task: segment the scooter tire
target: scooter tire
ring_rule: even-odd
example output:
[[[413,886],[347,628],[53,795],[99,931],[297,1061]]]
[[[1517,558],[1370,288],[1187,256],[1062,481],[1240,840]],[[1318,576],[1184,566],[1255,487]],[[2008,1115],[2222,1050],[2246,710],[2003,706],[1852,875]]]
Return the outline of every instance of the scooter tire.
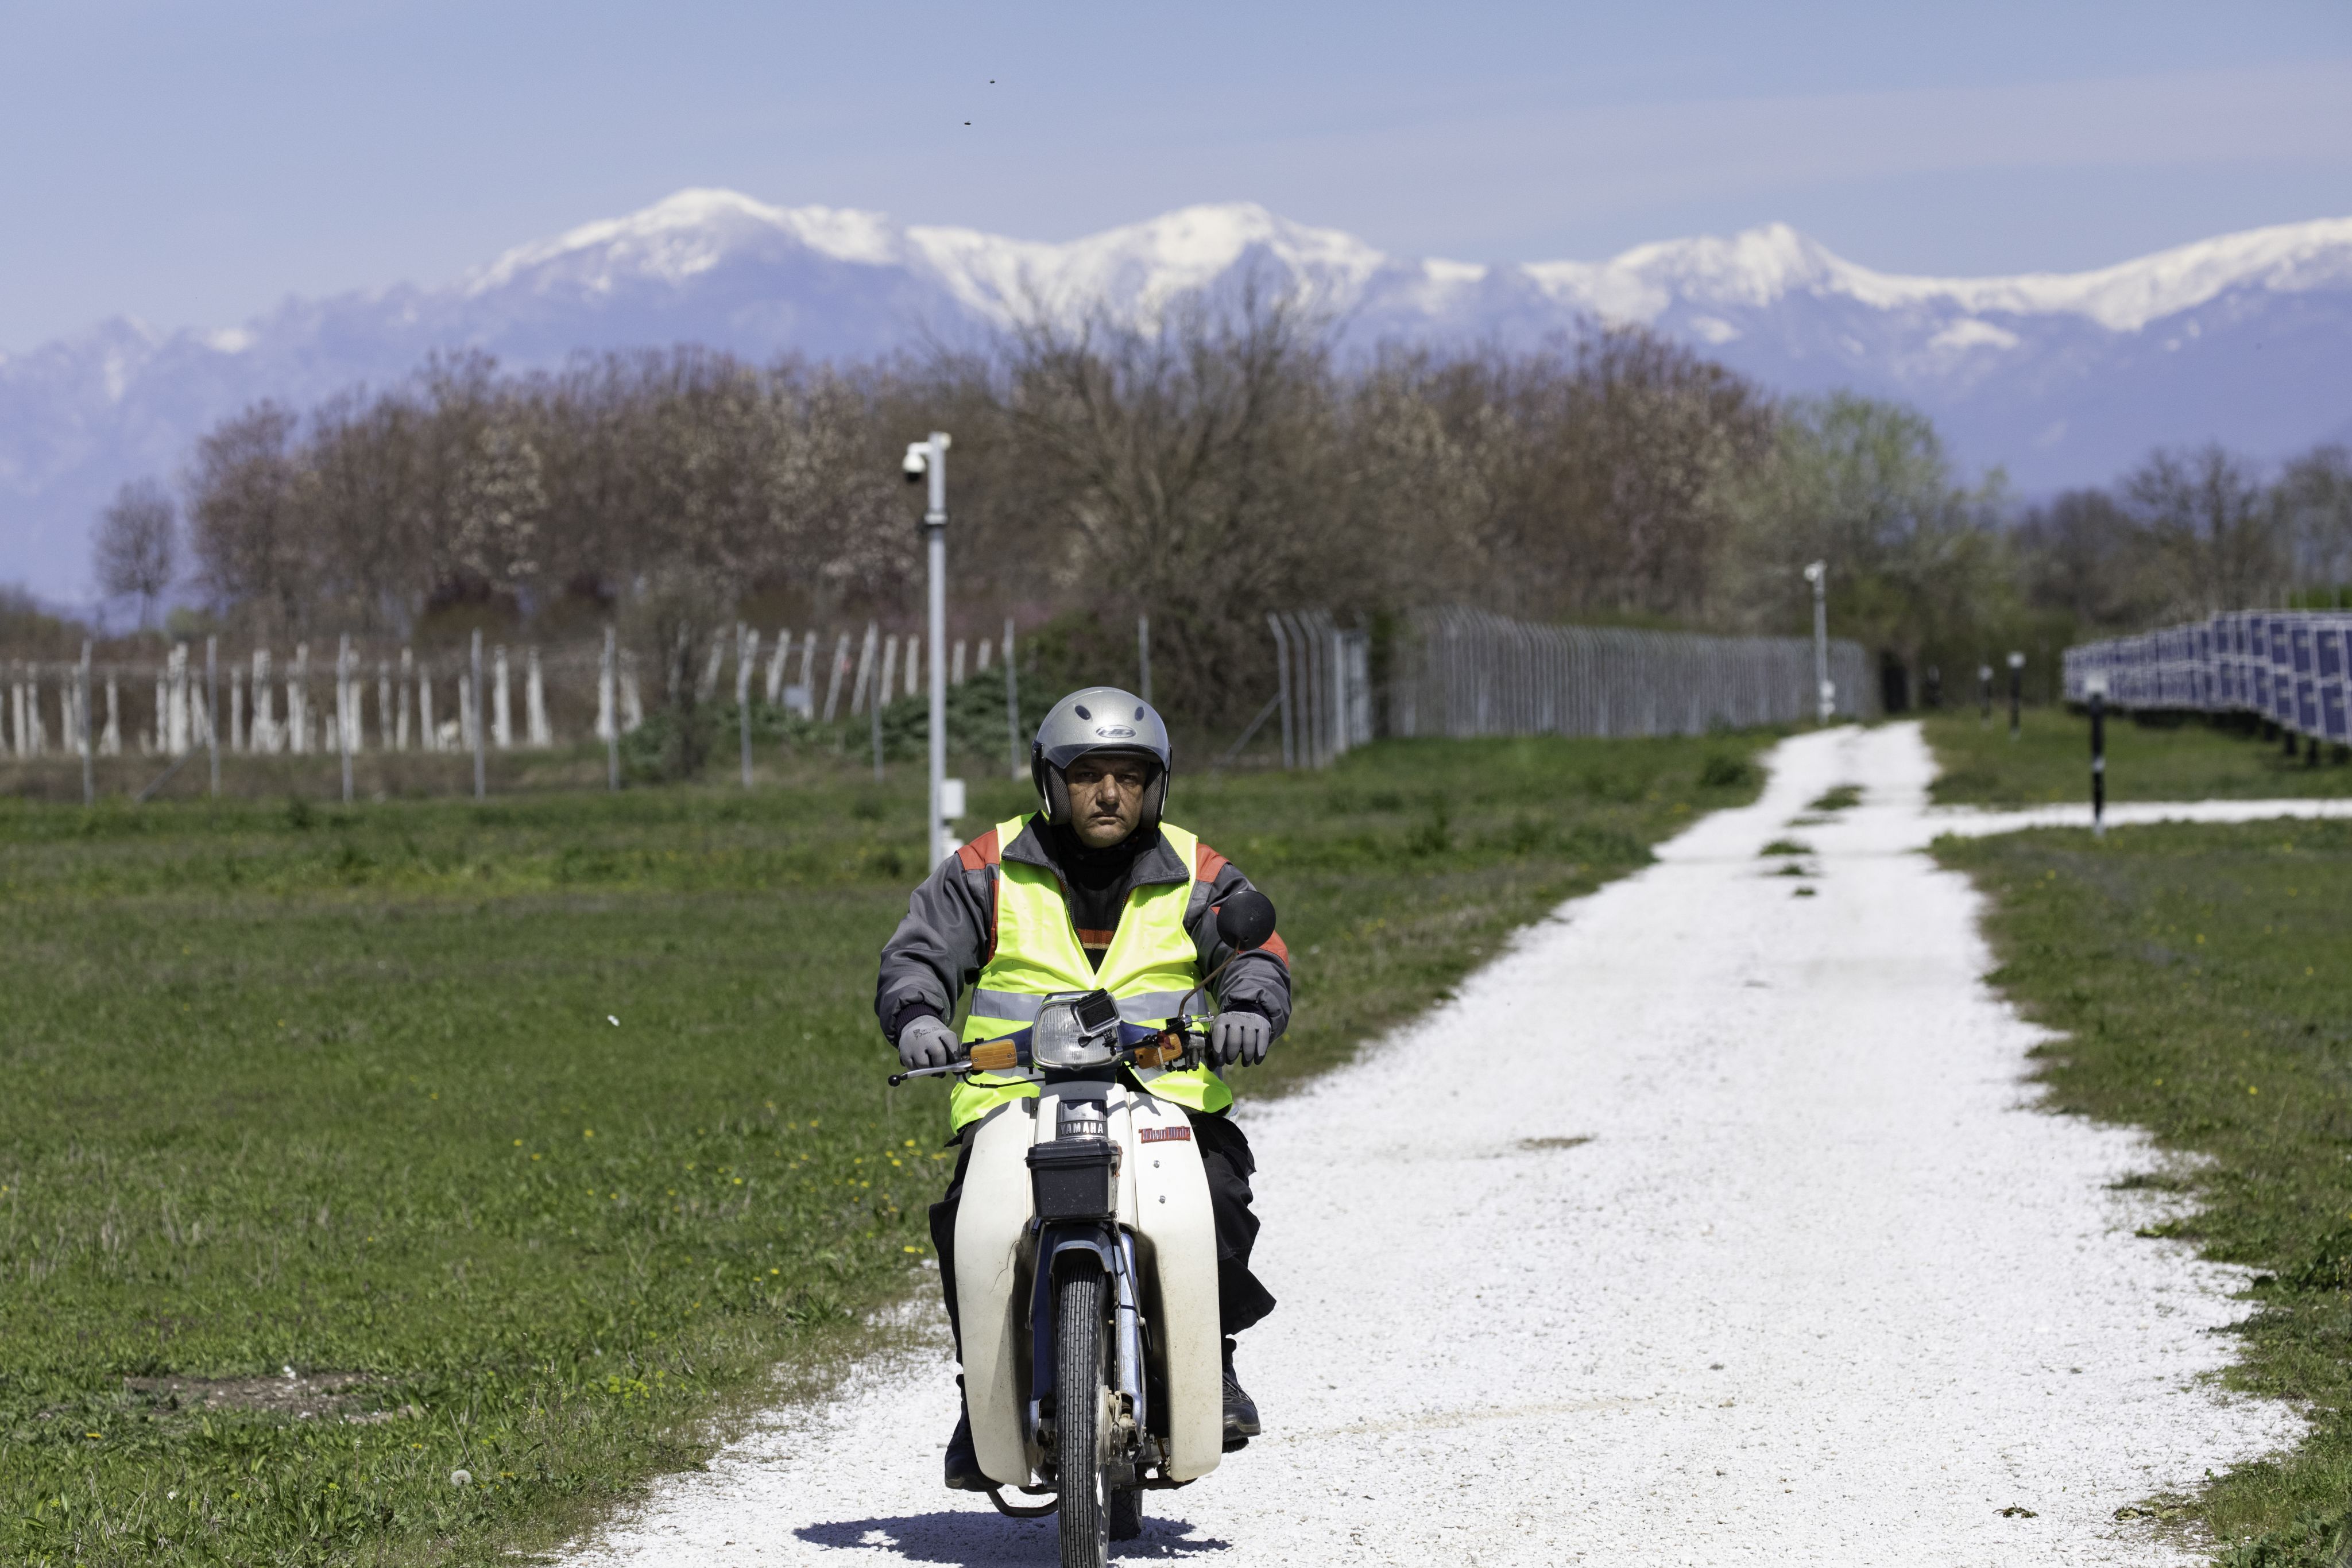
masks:
[[[1099,1426],[1104,1383],[1103,1333],[1106,1277],[1094,1270],[1080,1270],[1060,1281],[1056,1294],[1055,1429],[1061,1568],[1107,1568],[1111,1508],[1105,1483]]]

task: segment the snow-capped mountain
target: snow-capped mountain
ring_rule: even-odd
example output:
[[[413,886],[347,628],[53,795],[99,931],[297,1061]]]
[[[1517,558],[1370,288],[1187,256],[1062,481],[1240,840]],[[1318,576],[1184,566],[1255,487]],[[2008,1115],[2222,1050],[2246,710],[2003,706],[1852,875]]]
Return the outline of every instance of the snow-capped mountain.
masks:
[[[729,191],[689,190],[634,214],[520,246],[451,284],[299,300],[233,329],[163,333],[120,319],[0,363],[0,574],[64,599],[86,593],[88,520],[124,477],[179,471],[197,434],[221,416],[266,395],[302,406],[354,383],[396,382],[436,349],[478,348],[516,367],[554,365],[574,351],[698,341],[759,358],[791,350],[817,359],[871,355],[927,341],[961,341],[1034,310],[1063,315],[1096,305],[1145,318],[1188,292],[1257,280],[1303,291],[1352,346],[1388,340],[1526,345],[1594,319],[1647,323],[1785,392],[1851,388],[1906,400],[1932,415],[1964,465],[2002,465],[2026,492],[2106,480],[2157,444],[2219,440],[2259,456],[2277,456],[2352,430],[2352,217],[2228,235],[2088,273],[1983,278],[1898,277],[1852,264],[1784,225],[1639,246],[1607,261],[1496,266],[1390,256],[1348,234],[1290,223],[1250,204],[1194,207],[1064,244],[1030,243],[960,228],[905,226],[874,212],[770,206]]]

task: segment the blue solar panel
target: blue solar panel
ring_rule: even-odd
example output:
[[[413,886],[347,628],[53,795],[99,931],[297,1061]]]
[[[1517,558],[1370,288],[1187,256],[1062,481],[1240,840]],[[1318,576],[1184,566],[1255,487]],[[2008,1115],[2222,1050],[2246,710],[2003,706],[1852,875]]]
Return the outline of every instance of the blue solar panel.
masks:
[[[2078,645],[2064,653],[2064,690],[2069,700],[2083,701],[2093,675],[2105,677],[2110,705],[2116,708],[2254,713],[2291,731],[2352,745],[2352,616],[2339,612],[2221,612],[2205,621]]]

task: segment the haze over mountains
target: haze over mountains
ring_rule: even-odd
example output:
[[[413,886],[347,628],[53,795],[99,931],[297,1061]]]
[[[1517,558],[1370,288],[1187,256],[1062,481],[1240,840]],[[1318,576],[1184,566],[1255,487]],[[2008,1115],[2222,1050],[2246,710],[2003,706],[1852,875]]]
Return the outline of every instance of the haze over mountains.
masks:
[[[1305,290],[1355,349],[1386,340],[1524,348],[1594,319],[1643,322],[1788,393],[1849,388],[1905,400],[1930,414],[1964,466],[2002,465],[2025,494],[2109,480],[2157,444],[2219,442],[2266,459],[2352,434],[2352,217],[2229,235],[2087,273],[1968,279],[1890,276],[1849,262],[1785,225],[1639,246],[1608,261],[1496,266],[1389,256],[1345,233],[1295,225],[1250,204],[1193,207],[1062,245],[1020,241],[963,229],[902,225],[877,213],[769,206],[731,192],[691,190],[635,213],[519,247],[455,283],[289,302],[238,329],[163,333],[122,318],[0,361],[0,574],[59,600],[87,598],[89,519],[125,477],[177,475],[196,436],[220,417],[266,396],[303,407],[357,382],[395,382],[436,350],[478,348],[513,368],[552,366],[575,351],[700,342],[761,359],[789,350],[821,359],[868,356],[931,340],[972,340],[1034,304],[1062,313],[1094,304],[1143,316],[1186,291],[1231,285],[1245,275]]]

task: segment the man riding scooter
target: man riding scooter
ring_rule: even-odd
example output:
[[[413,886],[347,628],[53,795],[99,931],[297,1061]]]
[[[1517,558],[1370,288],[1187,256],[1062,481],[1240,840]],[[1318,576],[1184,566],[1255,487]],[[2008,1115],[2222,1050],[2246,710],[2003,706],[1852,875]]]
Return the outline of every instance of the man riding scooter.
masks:
[[[1146,703],[1119,688],[1091,687],[1065,697],[1044,718],[1032,747],[1032,775],[1043,809],[1000,823],[944,861],[911,895],[908,914],[881,954],[877,1017],[907,1070],[944,1067],[975,1042],[1006,1036],[1034,1021],[1046,995],[1098,988],[1110,992],[1128,1023],[1163,1023],[1203,976],[1214,974],[1218,1009],[1208,1043],[1215,1065],[1259,1064],[1290,1017],[1288,956],[1278,936],[1250,951],[1232,954],[1219,936],[1213,910],[1251,883],[1194,834],[1161,821],[1173,761],[1164,724]],[[1213,1071],[1139,1071],[1152,1094],[1186,1108],[1206,1171],[1217,1239],[1219,1310],[1224,1349],[1223,1418],[1226,1448],[1238,1448],[1261,1430],[1257,1411],[1233,1372],[1234,1336],[1265,1317],[1276,1302],[1248,1268],[1258,1223],[1251,1210],[1254,1162],[1246,1138],[1226,1113],[1234,1097]],[[949,1114],[961,1151],[952,1180],[929,1218],[948,1310],[962,1357],[954,1256],[956,1221],[975,1124],[999,1104],[1038,1093],[1034,1082],[977,1071],[953,1082]],[[967,1413],[960,1418],[944,1461],[948,1487],[985,1491]],[[970,1007],[960,1033],[948,1023],[969,987]]]

